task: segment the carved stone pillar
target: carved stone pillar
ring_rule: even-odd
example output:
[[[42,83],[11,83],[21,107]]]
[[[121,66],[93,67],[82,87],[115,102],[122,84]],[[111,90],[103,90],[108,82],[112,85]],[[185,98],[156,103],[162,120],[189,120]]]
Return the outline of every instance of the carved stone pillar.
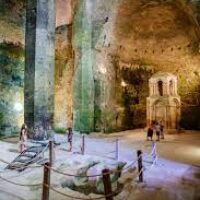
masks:
[[[55,21],[55,0],[34,0],[36,1],[26,0],[26,23],[25,46],[25,83],[24,92],[25,98],[24,107],[25,122],[30,130],[37,126],[44,127],[42,128],[46,129],[49,123],[52,123],[54,107],[54,62],[55,58],[54,51]]]

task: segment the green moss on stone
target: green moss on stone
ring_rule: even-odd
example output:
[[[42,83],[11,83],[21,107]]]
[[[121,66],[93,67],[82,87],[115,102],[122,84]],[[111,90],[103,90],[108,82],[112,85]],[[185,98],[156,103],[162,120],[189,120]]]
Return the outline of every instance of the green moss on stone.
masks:
[[[8,136],[13,134],[19,131],[21,124],[18,123],[23,120],[23,110],[21,111],[16,111],[14,108],[16,102],[22,104],[23,107],[23,96],[24,74],[24,59],[23,54],[24,52],[22,48],[10,43],[9,44],[6,43],[0,44],[0,100],[0,111],[1,115],[0,126],[0,133]]]

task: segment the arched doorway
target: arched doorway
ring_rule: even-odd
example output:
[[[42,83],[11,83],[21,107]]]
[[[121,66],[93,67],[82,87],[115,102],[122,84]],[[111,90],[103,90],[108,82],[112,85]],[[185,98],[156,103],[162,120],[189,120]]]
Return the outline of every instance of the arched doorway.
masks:
[[[154,120],[159,122],[162,121],[163,123],[166,122],[166,108],[161,101],[157,101],[156,103],[155,101],[154,110]]]

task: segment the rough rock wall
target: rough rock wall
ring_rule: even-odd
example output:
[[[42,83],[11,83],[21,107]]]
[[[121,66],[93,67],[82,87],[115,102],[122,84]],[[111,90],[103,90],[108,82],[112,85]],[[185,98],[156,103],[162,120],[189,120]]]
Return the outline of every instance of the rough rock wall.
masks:
[[[77,10],[79,14],[75,16],[74,21],[75,23],[74,28],[74,32],[73,45],[75,52],[75,60],[76,66],[73,91],[74,99],[74,113],[73,117],[74,121],[74,126],[75,130],[86,132],[93,130],[94,108],[94,88],[93,65],[93,61],[92,56],[93,58],[92,43],[92,24],[91,20],[92,16],[92,6],[91,2],[87,1],[79,1],[77,5]]]
[[[54,127],[56,131],[65,131],[67,127],[73,127],[73,93],[74,71],[74,52],[72,44],[73,30],[73,23],[76,1],[74,0],[57,0],[57,4],[56,25],[57,25],[56,32],[56,54],[55,77],[55,103],[54,108],[55,106],[54,117]]]
[[[74,108],[74,114],[85,105],[92,105],[86,107],[92,114],[94,120],[81,123],[97,131],[111,131],[145,126],[146,97],[148,96],[148,78],[157,71],[168,71],[178,76],[178,91],[183,102],[182,113],[182,123],[186,128],[195,129],[199,128],[199,108],[200,74],[199,43],[200,1],[170,0],[144,0],[140,1],[132,0],[78,0],[74,1],[68,0],[57,0],[59,13],[57,17],[56,53],[55,118],[55,127],[64,128],[71,126],[73,116],[72,112]],[[23,55],[24,33],[24,25],[25,19],[23,1],[3,0],[0,3],[0,45],[1,73],[1,121],[7,121],[0,127],[19,127],[23,119],[23,109],[20,113],[20,119],[17,114],[12,120],[9,116],[13,116],[14,110],[15,94],[19,94],[17,98],[22,104],[23,100],[23,78],[24,60]],[[89,4],[92,12],[85,11],[80,8],[81,3]],[[83,68],[86,74],[82,77],[86,80],[85,87],[81,89],[82,75]],[[82,101],[83,90],[89,90],[89,96],[85,95],[86,100]],[[80,118],[74,118],[74,125],[80,127]],[[70,31],[72,31],[71,39],[69,39]],[[91,114],[87,113],[83,119]],[[87,15],[91,16],[85,21]],[[12,77],[14,73],[18,77]],[[90,77],[87,79],[88,71]]]
[[[199,92],[199,77],[200,73],[199,62],[199,40],[200,34],[199,25],[195,14],[196,10],[190,2],[183,1],[140,1],[124,0],[119,7],[118,12],[118,17],[114,25],[115,29],[114,38],[115,36],[115,49],[113,53],[118,54],[121,62],[120,67],[130,72],[141,66],[146,66],[154,73],[157,71],[163,71],[170,72],[178,76],[178,92],[181,96],[183,104],[182,109],[182,125],[185,126],[189,121],[191,128],[199,128],[199,115],[194,110],[193,105],[196,105],[195,109],[199,110],[199,95],[185,95],[191,92]],[[194,119],[185,119],[185,111],[189,111],[195,115]],[[135,84],[131,84],[131,81],[124,77],[131,88],[133,88]],[[140,113],[135,117],[140,118]],[[142,120],[145,121],[144,115]],[[138,105],[143,105],[139,103]]]
[[[0,3],[0,134],[4,134],[9,135],[18,131],[23,121],[23,102],[24,98],[23,94],[24,78],[24,51],[23,47],[24,41],[23,42],[24,28],[24,0],[16,1],[8,1],[2,0]]]
[[[0,44],[1,42],[0,51],[1,67],[0,69],[2,73],[0,74],[1,81],[0,85],[1,89],[0,121],[1,133],[9,134],[19,131],[19,129],[24,120],[24,106],[23,102],[24,96],[23,89],[24,91],[24,50],[25,36],[24,38],[25,30],[25,0],[21,0],[17,1],[13,0],[2,0],[0,3]],[[72,12],[71,7],[71,0],[57,0],[57,10],[56,23],[57,27],[61,26],[57,32],[56,39],[56,49],[55,92],[55,128],[65,128],[71,125],[72,106],[70,102],[72,98],[71,95],[72,92],[71,87],[71,80],[73,75],[69,73],[73,71],[73,60],[69,60],[72,58],[72,49],[69,36],[71,33],[71,26],[66,26],[71,23]],[[25,99],[28,103],[29,98]],[[61,73],[65,74],[60,76]],[[63,70],[64,72],[59,72]]]
[[[70,24],[68,25],[62,26],[57,28],[56,33],[56,50],[55,83],[55,100],[54,123],[55,129],[65,129],[72,126],[72,113],[73,109],[72,92],[73,90],[72,85],[74,73],[74,68],[73,53],[71,39],[72,41],[72,25]]]
[[[74,118],[75,128],[84,131],[88,129],[87,131],[96,130],[105,130],[107,125],[106,124],[112,122],[111,115],[114,115],[108,102],[112,94],[111,90],[113,87],[113,77],[115,77],[115,72],[112,65],[110,65],[110,58],[106,58],[107,54],[103,49],[101,53],[101,48],[104,44],[105,40],[104,36],[106,23],[108,22],[108,15],[110,18],[110,11],[112,7],[118,1],[112,1],[87,0],[78,2],[74,24],[74,37],[75,61],[76,70],[75,74],[74,99]],[[101,46],[99,50],[99,46]]]
[[[1,43],[0,48],[0,132],[9,135],[13,132],[17,132],[19,128],[23,121],[23,98],[24,75],[23,66],[24,60],[23,55],[23,51],[22,47],[16,47],[15,45],[6,43]]]
[[[24,100],[25,98],[24,107],[24,120],[28,127],[31,133],[35,128],[39,128],[47,129],[51,125],[53,125],[54,103],[54,86],[55,52],[55,0],[44,0],[42,1],[33,1],[35,2],[27,1],[26,4],[26,21],[25,44],[25,57],[24,90]]]
[[[183,103],[182,112],[182,124],[187,127],[199,128],[199,117],[198,112],[194,112],[194,108],[199,110],[199,95],[187,95],[191,92],[199,92],[199,79],[200,75],[199,60],[199,39],[200,35],[198,18],[199,2],[181,0],[171,1],[153,0],[149,1],[126,0],[104,1],[95,0],[93,1],[85,0],[84,2],[90,3],[93,11],[91,16],[92,32],[92,43],[91,48],[94,55],[87,60],[92,60],[95,86],[95,95],[94,106],[95,120],[94,127],[97,129],[107,129],[106,131],[117,129],[125,129],[145,126],[146,122],[146,98],[148,95],[148,80],[151,75],[158,71],[163,71],[170,72],[178,76],[178,91],[182,98]],[[191,119],[186,119],[184,113],[189,110],[196,115]],[[77,11],[77,15],[80,15],[81,11]],[[123,87],[122,81],[127,85]],[[84,56],[84,52],[78,56]],[[81,28],[78,32],[83,32]]]

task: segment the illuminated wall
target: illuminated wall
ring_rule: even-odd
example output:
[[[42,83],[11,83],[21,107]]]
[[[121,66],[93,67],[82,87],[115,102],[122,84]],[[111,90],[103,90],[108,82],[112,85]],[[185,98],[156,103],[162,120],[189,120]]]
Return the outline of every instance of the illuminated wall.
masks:
[[[73,117],[74,121],[74,126],[75,130],[86,132],[90,132],[94,127],[94,88],[93,65],[93,61],[92,42],[92,26],[91,22],[92,12],[92,3],[89,1],[84,1],[78,5],[80,14],[75,18],[74,43],[74,47],[76,50],[76,55],[75,60],[76,64],[76,70],[74,76],[74,98],[73,96],[74,102],[74,113]]]
[[[73,126],[76,130],[88,132],[92,130],[110,132],[144,127],[146,123],[146,98],[149,94],[148,81],[152,74],[160,71],[173,73],[178,79],[178,89],[182,102],[182,116],[180,122],[182,127],[189,129],[200,129],[200,103],[200,69],[199,40],[200,42],[199,15],[200,1],[188,1],[184,0],[166,1],[148,0],[150,1],[126,0],[57,0],[57,14],[55,71],[54,75],[55,81],[54,102],[54,129],[65,129],[69,126]],[[8,134],[19,129],[23,120],[23,108],[24,70],[25,13],[24,0],[1,0],[0,5],[0,90],[0,123],[1,133],[5,132]],[[30,100],[27,96],[25,101]]]
[[[23,42],[24,35],[24,14],[23,1],[13,2],[12,0],[8,5],[7,1],[1,1],[0,4],[0,67],[0,134],[10,135],[19,131],[19,128],[23,122],[24,118],[23,108],[24,94],[23,96],[24,78],[24,47],[23,49],[24,41]],[[21,13],[20,17],[18,13]]]

